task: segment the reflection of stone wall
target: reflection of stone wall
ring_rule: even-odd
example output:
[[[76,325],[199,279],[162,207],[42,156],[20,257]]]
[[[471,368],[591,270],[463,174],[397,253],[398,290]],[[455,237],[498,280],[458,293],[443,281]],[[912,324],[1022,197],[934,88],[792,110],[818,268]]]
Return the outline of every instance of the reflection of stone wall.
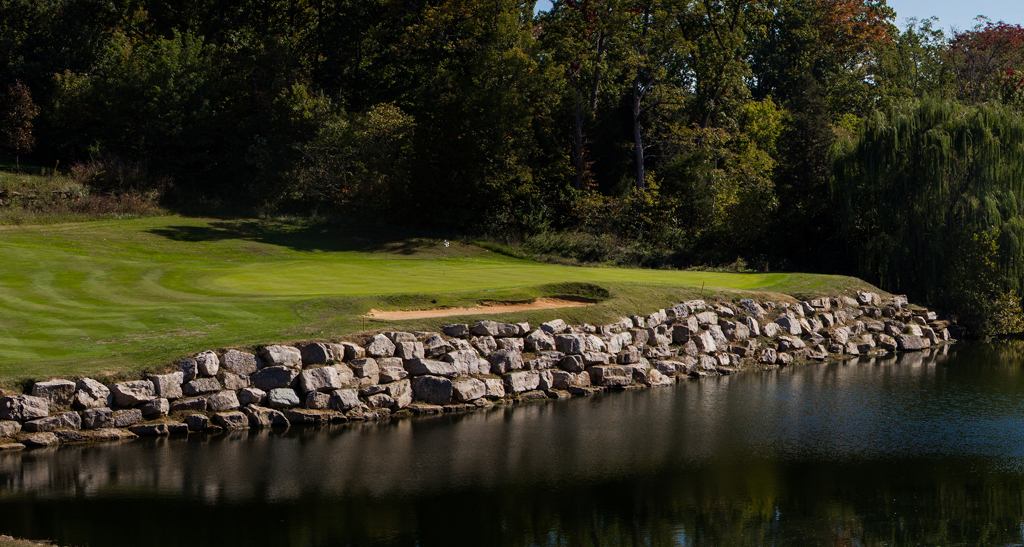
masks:
[[[491,321],[443,326],[442,332],[383,332],[363,344],[312,343],[299,347],[271,345],[254,354],[233,350],[224,352],[204,351],[178,364],[179,371],[106,386],[89,378],[36,382],[31,394],[0,397],[0,433],[34,447],[87,440],[116,440],[128,435],[161,436],[179,433],[379,420],[395,414],[428,414],[484,408],[508,401],[586,396],[606,390],[666,386],[685,378],[703,378],[729,375],[750,367],[768,368],[808,359],[823,361],[830,357],[868,356],[875,358],[942,345],[951,340],[951,323],[926,310],[910,308],[903,296],[883,301],[877,294],[865,292],[856,297],[823,297],[790,305],[753,301],[707,303],[700,299],[598,327],[551,321],[532,330],[528,323],[509,324]]]
[[[211,503],[256,500],[282,502],[306,496],[387,499],[460,489],[490,489],[510,481],[534,485],[601,480],[654,472],[675,460],[699,461],[754,449],[769,455],[791,453],[865,455],[897,449],[877,442],[877,433],[899,425],[894,417],[921,404],[914,397],[930,397],[917,388],[936,382],[936,366],[949,350],[947,346],[888,359],[864,358],[819,366],[780,369],[760,374],[728,376],[680,384],[673,389],[615,394],[548,405],[527,404],[492,408],[488,411],[377,423],[334,425],[294,430],[256,430],[132,442],[71,446],[0,455],[0,478],[5,496],[31,494],[54,498],[170,495]],[[898,405],[888,402],[892,385],[899,386]],[[927,453],[927,442],[917,448]]]

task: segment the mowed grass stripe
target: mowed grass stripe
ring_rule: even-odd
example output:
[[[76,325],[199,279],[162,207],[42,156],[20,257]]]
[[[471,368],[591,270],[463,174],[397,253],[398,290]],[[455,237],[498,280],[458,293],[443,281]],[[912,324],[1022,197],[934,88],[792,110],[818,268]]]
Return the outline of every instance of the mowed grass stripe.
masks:
[[[457,242],[445,250],[441,241],[402,238],[372,230],[361,233],[328,227],[297,227],[280,224],[173,217],[0,228],[0,252],[5,264],[0,273],[0,385],[18,378],[92,374],[132,376],[142,370],[163,366],[184,354],[212,347],[241,346],[334,336],[363,328],[379,328],[391,325],[360,317],[370,309],[472,305],[481,300],[524,300],[557,293],[556,283],[593,283],[611,292],[603,304],[584,309],[533,312],[522,315],[534,321],[561,316],[579,321],[606,321],[625,313],[644,313],[682,298],[726,290],[824,290],[861,282],[844,278],[798,274],[735,274],[606,268],[581,268],[537,263],[511,258]],[[400,324],[404,328],[434,328],[450,319]]]

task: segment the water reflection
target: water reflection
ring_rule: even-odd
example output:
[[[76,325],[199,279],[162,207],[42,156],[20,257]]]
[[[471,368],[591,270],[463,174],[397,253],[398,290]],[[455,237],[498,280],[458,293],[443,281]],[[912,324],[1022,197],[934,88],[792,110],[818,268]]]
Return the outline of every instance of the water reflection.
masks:
[[[495,544],[506,545],[825,545],[1020,544],[1024,513],[1024,378],[1019,369],[1024,345],[976,345],[881,360],[864,359],[693,381],[658,390],[625,393],[373,425],[267,431],[42,450],[0,456],[0,532],[56,540],[65,545],[183,544],[320,545],[368,544],[407,545]]]

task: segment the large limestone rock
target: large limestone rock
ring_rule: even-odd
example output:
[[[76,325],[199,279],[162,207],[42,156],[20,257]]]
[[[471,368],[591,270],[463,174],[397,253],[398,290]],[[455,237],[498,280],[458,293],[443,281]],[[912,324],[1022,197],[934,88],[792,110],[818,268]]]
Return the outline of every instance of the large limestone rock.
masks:
[[[927,339],[911,334],[900,334],[895,337],[897,348],[901,351],[914,351],[924,349],[931,345]]]
[[[330,395],[327,393],[312,391],[306,394],[304,406],[308,409],[322,410],[328,408],[330,399]]]
[[[256,388],[246,388],[237,391],[236,396],[240,406],[257,405],[262,405],[266,397],[266,392]]]
[[[300,406],[301,401],[297,393],[293,390],[289,388],[277,388],[269,390],[267,397],[267,405],[273,408],[288,408]]]
[[[586,335],[580,334],[563,334],[554,336],[554,338],[557,351],[568,355],[581,354],[588,351],[587,344],[587,339]]]
[[[386,384],[399,381],[404,379],[408,376],[408,372],[403,367],[397,366],[386,366],[380,368],[378,378],[380,384]]]
[[[539,373],[534,371],[521,371],[519,372],[513,372],[503,375],[504,388],[506,393],[521,393],[539,388]]]
[[[77,381],[75,385],[76,389],[73,397],[72,407],[77,409],[98,408],[108,406],[108,399],[110,396],[110,390],[103,384],[95,380],[88,378],[82,378]]]
[[[301,353],[299,349],[290,346],[274,345],[263,347],[260,353],[261,358],[267,366],[300,367],[302,364]]]
[[[393,401],[393,407],[395,410],[407,407],[413,400],[413,394],[410,380],[398,380],[385,385],[385,392]]]
[[[251,428],[289,427],[290,423],[283,413],[278,410],[254,405],[250,405],[243,409],[243,413],[247,416]]]
[[[497,340],[499,350],[507,350],[509,349],[521,352],[525,351],[525,341],[521,338],[502,338]]]
[[[118,406],[125,407],[132,407],[149,401],[155,398],[155,388],[152,382],[148,380],[139,380],[112,384],[110,388],[114,401]]]
[[[340,389],[331,393],[331,397],[329,401],[329,407],[344,412],[346,412],[360,406],[361,402],[359,398],[358,390],[349,388],[351,389]]]
[[[249,378],[252,386],[265,391],[269,391],[273,389],[291,387],[298,376],[299,372],[293,368],[282,366],[269,366],[259,370]]]
[[[470,330],[467,324],[450,324],[442,326],[442,332],[449,337],[458,338],[464,338],[470,335]]]
[[[7,438],[12,437],[21,431],[22,427],[20,423],[16,421],[0,421],[0,438]]]
[[[494,337],[488,336],[482,337],[475,337],[470,340],[471,346],[485,356],[486,356],[498,349],[497,343]]]
[[[454,398],[457,402],[464,403],[469,402],[486,396],[486,387],[483,381],[476,379],[464,379],[453,382],[453,394]]]
[[[394,356],[396,346],[388,337],[382,334],[379,334],[372,337],[369,342],[365,345],[366,354],[371,357],[389,357]]]
[[[541,324],[540,329],[544,332],[550,335],[560,334],[564,332],[568,327],[565,322],[561,319],[557,319]]]
[[[43,418],[26,422],[23,427],[24,431],[29,432],[47,432],[65,429],[69,429],[76,430],[81,429],[81,418],[77,412],[68,412],[55,416]]]
[[[153,383],[154,388],[154,392],[157,397],[169,399],[177,399],[183,397],[183,392],[181,387],[184,382],[184,373],[180,371],[174,373],[159,375],[151,375],[147,378]]]
[[[472,350],[457,350],[445,354],[442,358],[443,361],[454,366],[460,375],[467,376],[481,374],[479,364],[481,359],[476,351]],[[488,361],[487,366],[489,371],[490,365]]]
[[[212,412],[219,412],[238,409],[240,404],[235,391],[223,391],[207,397],[207,409]]]
[[[452,350],[452,346],[446,342],[440,334],[433,333],[423,341],[424,356],[428,358],[435,359],[439,358],[448,352]]]
[[[778,324],[773,322],[770,322],[763,325],[762,330],[763,335],[769,338],[774,338],[782,332],[782,328]]]
[[[249,429],[249,420],[246,415],[239,411],[232,411],[228,412],[218,413],[212,417],[215,422],[226,430],[236,430]]]
[[[786,333],[793,336],[798,336],[802,334],[803,329],[798,318],[791,314],[783,314],[776,319],[775,323]]]
[[[489,336],[497,338],[515,336],[519,336],[519,327],[514,324],[499,323],[494,321],[485,320],[479,322],[472,327],[471,333],[477,336]]]
[[[418,341],[404,341],[396,343],[395,356],[406,360],[413,359],[421,359],[426,358],[425,348],[423,343]]]
[[[501,375],[509,372],[523,369],[524,365],[521,353],[515,350],[506,349],[497,351],[488,356],[491,373]]]
[[[424,359],[413,359],[405,363],[405,370],[412,376],[430,375],[451,378],[458,376],[458,371],[455,366],[447,362]]]
[[[114,412],[112,419],[112,426],[118,428],[125,428],[139,423],[143,421],[143,415],[141,409],[130,409],[128,410],[121,410]]]
[[[222,369],[217,375],[218,380],[225,390],[238,390],[249,387],[249,378]]]
[[[483,378],[482,381],[484,382],[486,391],[485,393],[485,397],[493,399],[501,398],[505,397],[506,391],[505,393],[504,383],[501,379],[495,378]]]
[[[228,371],[240,375],[248,376],[256,372],[260,368],[261,361],[253,354],[236,350],[228,350],[222,357],[222,367]]]
[[[698,352],[705,353],[715,353],[718,349],[711,333],[707,331],[702,331],[695,336],[691,336],[691,342],[693,342]]]
[[[361,346],[348,342],[342,342],[340,345],[343,351],[343,359],[346,361],[352,361],[356,359],[360,359],[365,358],[365,349]]]
[[[85,429],[100,429],[113,427],[113,419],[114,411],[108,408],[93,408],[83,411],[82,416],[82,427]]]
[[[443,377],[428,375],[416,376],[412,379],[412,387],[414,398],[430,404],[441,405],[450,403],[453,395],[453,386],[451,380]]]
[[[182,385],[182,392],[185,396],[192,397],[215,392],[221,391],[222,387],[216,378],[206,377],[201,377],[193,380]]]
[[[372,385],[380,383],[380,369],[378,361],[372,358],[362,358],[351,361],[349,365],[355,378],[359,379],[359,385]],[[381,358],[381,361],[387,360],[392,358]],[[396,359],[396,365],[402,363]]]
[[[170,411],[170,403],[168,399],[164,398],[156,398],[144,404],[140,409],[145,419],[156,419],[168,415]]]
[[[23,444],[28,447],[40,447],[53,446],[59,444],[59,439],[53,432],[47,432],[45,433],[38,433],[27,438],[22,441]]]
[[[333,367],[321,367],[317,368],[303,370],[299,376],[299,387],[302,393],[319,392],[330,392],[342,388],[343,384],[340,379],[337,369]]]
[[[220,365],[218,356],[212,351],[208,350],[198,354],[194,357],[197,367],[198,376],[205,377],[211,377],[217,374]]]
[[[58,379],[48,381],[35,383],[32,388],[32,396],[38,397],[47,400],[50,406],[55,407],[70,407],[75,389],[75,383],[67,380]]]
[[[187,358],[178,363],[178,367],[183,372],[183,381],[186,382],[190,381],[198,376],[198,366],[196,360],[193,358]]]
[[[304,366],[319,364],[326,364],[336,359],[333,351],[330,345],[326,343],[311,343],[300,347],[300,357]]]
[[[633,378],[633,366],[621,365],[607,365],[599,366],[589,367],[587,371],[593,384],[603,386],[623,386],[632,384]]]

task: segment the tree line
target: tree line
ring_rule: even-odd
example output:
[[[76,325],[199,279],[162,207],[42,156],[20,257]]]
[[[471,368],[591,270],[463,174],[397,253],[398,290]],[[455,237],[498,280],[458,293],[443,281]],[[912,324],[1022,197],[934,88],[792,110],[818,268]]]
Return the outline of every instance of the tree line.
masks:
[[[933,20],[911,20],[901,28],[884,0],[555,0],[550,11],[534,13],[534,2],[519,0],[5,0],[0,3],[0,142],[11,155],[47,165],[95,164],[89,175],[101,183],[158,187],[171,206],[362,215],[434,229],[499,236],[581,259],[624,261],[650,266],[737,265],[758,269],[800,269],[861,275],[887,288],[960,310],[1021,288],[1024,219],[1020,219],[1024,88],[1024,28],[990,20],[946,37]]]

